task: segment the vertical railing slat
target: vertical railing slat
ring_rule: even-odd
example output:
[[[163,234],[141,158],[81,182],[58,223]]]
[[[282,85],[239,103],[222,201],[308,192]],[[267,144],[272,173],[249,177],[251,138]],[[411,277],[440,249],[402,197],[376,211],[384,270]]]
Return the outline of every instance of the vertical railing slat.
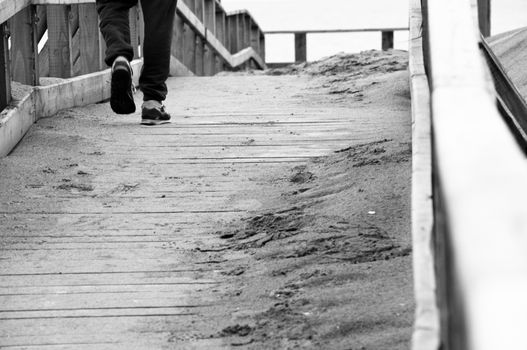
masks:
[[[49,75],[55,77],[64,78],[68,78],[72,76],[73,63],[71,54],[72,52],[71,27],[69,17],[71,10],[71,6],[55,5],[47,5],[47,13],[49,53]]]
[[[204,76],[204,66],[205,44],[200,36],[196,34],[195,48],[196,46],[195,57],[196,61],[195,66],[195,74],[199,76]],[[204,15],[205,0],[195,0],[195,14],[198,19],[204,24]]]
[[[485,37],[490,36],[491,32],[491,0],[478,0],[478,12],[479,26],[481,34]]]
[[[300,33],[295,33],[295,62],[297,63],[306,62],[307,58],[307,34],[304,32]]]
[[[260,46],[259,44],[260,49],[259,54],[264,61],[266,60],[266,51],[265,38],[265,34],[262,32],[261,31],[260,38]]]
[[[204,21],[205,26],[209,32],[216,36],[216,0],[205,0],[205,4]],[[216,59],[215,54],[212,49],[209,45],[205,44],[204,61],[204,76],[211,76],[215,74],[216,70]]]
[[[38,60],[35,55],[36,51],[36,44],[37,40],[36,27],[34,24],[35,12],[35,8],[31,6],[22,10],[18,13],[9,21],[9,25],[11,34],[11,76],[13,80],[26,85],[38,85]]]
[[[394,32],[392,31],[382,31],[382,35],[381,33],[382,39],[382,50],[385,51],[390,50],[394,48]]]
[[[173,38],[172,39],[172,55],[178,60],[182,63],[184,63],[184,38],[185,40],[184,31],[184,23],[180,15],[178,13],[175,18]]]
[[[7,34],[8,32],[7,23],[2,23],[4,24],[0,24],[0,110],[2,110],[10,103],[11,97],[11,83],[10,70],[9,57],[8,38]]]
[[[99,61],[100,57],[100,50],[98,30],[98,17],[95,4],[79,4],[79,19],[80,51],[80,70],[81,74],[86,74],[98,71],[100,67]]]

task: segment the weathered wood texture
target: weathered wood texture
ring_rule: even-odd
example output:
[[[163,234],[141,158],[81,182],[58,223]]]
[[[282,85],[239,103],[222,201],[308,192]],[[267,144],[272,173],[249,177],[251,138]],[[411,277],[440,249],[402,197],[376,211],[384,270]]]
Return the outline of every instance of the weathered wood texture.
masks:
[[[295,61],[296,63],[305,62],[307,61],[307,34],[305,33],[295,33]]]
[[[58,117],[43,120],[34,133],[17,148],[16,159],[3,176],[17,185],[13,189],[6,180],[0,183],[0,225],[3,229],[0,266],[1,293],[0,298],[0,347],[47,349],[184,349],[188,348],[219,349],[232,347],[219,337],[208,338],[208,334],[216,334],[224,328],[225,321],[209,311],[212,300],[206,298],[212,288],[228,288],[214,254],[196,252],[196,247],[221,244],[216,233],[219,223],[242,219],[251,211],[260,209],[261,202],[240,196],[239,192],[260,186],[262,174],[288,173],[294,163],[302,164],[313,156],[322,156],[343,148],[389,137],[403,122],[405,135],[409,127],[407,111],[394,107],[394,113],[381,115],[374,109],[366,122],[348,103],[298,104],[298,95],[305,92],[308,77],[252,77],[190,78],[168,79],[171,98],[167,107],[182,116],[184,106],[195,106],[173,126],[142,128],[126,116],[106,117],[110,110],[108,104],[93,105]],[[60,184],[84,184],[86,190],[78,192]],[[206,339],[202,340],[203,319],[209,319]],[[10,191],[18,192],[16,205],[11,205]],[[68,148],[56,144],[69,139]],[[42,188],[35,180],[45,178]],[[41,143],[43,137],[52,142]]]
[[[24,9],[19,12],[9,21],[9,25],[11,34],[11,76],[13,80],[28,85],[38,85],[38,59],[36,56],[38,42],[36,30],[36,25],[34,21],[36,15],[34,6],[32,6]]]
[[[474,25],[472,8],[470,0],[429,0],[425,24],[430,57],[431,107],[433,118],[434,176],[436,189],[434,196],[436,211],[436,231],[437,243],[444,251],[444,256],[439,256],[441,265],[436,267],[442,283],[438,294],[447,301],[441,304],[442,328],[447,336],[443,340],[445,349],[527,349],[526,327],[527,296],[527,243],[522,237],[527,225],[527,209],[524,203],[527,193],[525,182],[527,167],[524,155],[497,110],[492,84],[478,47],[479,34]]]
[[[376,32],[381,32],[381,44],[382,50],[389,50],[394,48],[394,31],[407,31],[409,28],[368,28],[366,29],[346,29],[324,30],[282,30],[268,31],[261,33],[264,37],[262,41],[259,45],[259,50],[260,56],[265,58],[265,35],[289,34],[293,34],[295,38],[295,62],[297,63],[306,61],[307,57],[307,34],[324,34],[347,33]],[[253,43],[253,39],[251,37],[251,43]]]
[[[428,79],[426,75],[423,47],[423,20],[421,4],[421,0],[412,0],[410,4],[410,36],[409,59],[410,86],[412,109],[412,221],[413,272],[416,307],[412,345],[412,350],[440,350],[440,342],[439,312],[436,297],[437,289],[433,247],[434,243],[433,227],[434,223],[432,177],[432,150],[431,127],[430,96]]]
[[[98,20],[94,0],[60,0],[0,1],[0,20],[10,21],[12,29],[11,51],[8,46],[6,25],[2,24],[0,47],[0,110],[5,108],[11,100],[11,73],[10,60],[14,63],[12,69],[15,80],[28,85],[39,85],[39,77],[70,78],[99,71],[107,68],[104,59],[106,47],[98,30]],[[225,46],[229,44],[230,34],[225,24],[226,15],[220,3],[209,0],[186,0],[178,2],[177,14],[174,31],[171,66],[171,74],[180,75],[203,74],[212,75],[221,70],[241,67],[251,60],[259,69],[266,66],[259,52],[248,44],[231,53]],[[3,125],[2,133],[6,135],[0,146],[0,154],[7,154],[28,129],[35,117],[83,103],[93,103],[108,98],[108,85],[96,77],[109,80],[106,71],[99,75],[87,76],[50,87],[32,91],[33,109],[19,107],[20,111],[11,113]],[[140,8],[134,7],[130,12],[131,41],[136,59],[141,57],[142,42],[144,38],[144,24]],[[39,53],[37,47],[47,30],[48,39]],[[237,27],[240,37],[248,35],[243,27]],[[251,18],[247,12],[239,12],[236,16]]]
[[[478,13],[479,27],[481,34],[485,37],[490,36],[491,32],[491,0],[478,0]]]
[[[7,106],[11,99],[11,83],[9,58],[9,54],[7,32],[6,24],[0,24],[0,109],[4,110],[3,109]]]
[[[55,5],[48,5],[47,10],[49,62],[49,73],[51,77],[68,78],[73,76],[73,61],[72,52],[73,54],[71,21],[70,19],[71,9],[69,6]]]
[[[80,50],[81,48],[80,57],[80,66],[81,74],[87,74],[100,70],[100,55],[101,55],[99,42],[98,27],[98,16],[95,7],[89,4],[79,5],[79,20]]]
[[[382,31],[381,35],[382,37],[382,42],[381,46],[383,51],[385,51],[390,50],[394,48],[394,32],[392,31]]]
[[[0,17],[10,21],[12,37],[11,44],[12,65],[12,77],[23,84],[38,85],[40,76],[67,78],[97,71],[106,68],[104,61],[105,45],[98,30],[98,21],[94,0],[33,0],[35,1],[0,2]],[[256,63],[260,69],[266,65],[259,55],[258,46],[248,40],[250,34],[245,27],[251,23],[255,23],[248,12],[239,12],[235,15],[244,19],[244,27],[237,27],[240,36],[239,47],[231,53],[224,47],[229,45],[226,15],[220,3],[213,0],[187,0],[179,2],[174,37],[176,47],[173,52],[177,60],[199,75],[211,75],[223,69],[244,65],[238,58],[243,57]],[[144,25],[139,7],[133,7],[130,12],[131,41],[135,58],[141,57],[142,41],[144,37]],[[48,30],[48,39],[37,56],[37,44]],[[250,55],[238,53],[250,46],[255,50]]]

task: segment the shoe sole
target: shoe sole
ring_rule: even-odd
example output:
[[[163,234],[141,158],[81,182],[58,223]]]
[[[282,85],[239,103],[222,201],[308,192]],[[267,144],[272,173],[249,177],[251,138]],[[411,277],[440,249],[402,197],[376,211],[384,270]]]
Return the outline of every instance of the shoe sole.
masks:
[[[136,108],[131,89],[132,82],[132,78],[130,73],[127,69],[117,68],[112,74],[111,89],[111,93],[110,104],[113,111],[118,114],[130,114],[135,112]]]
[[[158,120],[146,119],[142,119],[141,124],[141,125],[154,126],[158,125],[167,124],[171,123],[170,120]]]

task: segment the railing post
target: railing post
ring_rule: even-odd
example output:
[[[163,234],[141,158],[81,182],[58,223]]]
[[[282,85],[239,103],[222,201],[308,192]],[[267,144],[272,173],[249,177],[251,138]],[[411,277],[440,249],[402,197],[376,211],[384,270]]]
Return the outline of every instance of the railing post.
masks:
[[[99,39],[98,16],[96,9],[95,4],[79,4],[79,24],[80,46],[80,74],[86,74],[98,71],[100,69],[99,65],[100,51]]]
[[[307,60],[307,35],[304,31],[300,33],[295,33],[295,62],[297,63],[306,62]]]
[[[68,78],[72,76],[73,66],[72,51],[71,25],[70,20],[71,6],[57,5],[47,5],[49,56],[49,75],[53,77]]]
[[[229,42],[229,49],[232,54],[234,54],[240,51],[241,44],[240,27],[240,16],[237,14],[227,16],[227,22]]]
[[[204,76],[204,62],[205,44],[200,36],[196,34],[196,39],[195,43],[196,47],[195,56],[196,61],[195,64],[195,74],[199,76]],[[195,0],[195,14],[198,19],[204,24],[204,5],[205,7],[204,0]]]
[[[210,31],[216,37],[216,0],[205,0],[204,22],[206,29]],[[215,54],[209,45],[205,44],[204,61],[204,76],[213,76],[216,72],[216,59]]]
[[[216,32],[216,36],[221,43],[226,47],[227,47],[225,38],[226,28],[226,18],[225,13],[221,7],[217,6],[216,7],[215,22]]]
[[[174,27],[174,31],[172,39],[172,55],[183,64],[184,62],[184,38],[185,40],[184,31],[184,23],[179,13],[177,13],[175,19]]]
[[[259,53],[261,57],[264,61],[265,63],[266,57],[266,52],[265,39],[265,35],[262,31],[260,34],[260,42],[259,46],[260,50]]]
[[[485,37],[490,36],[491,32],[491,0],[478,0],[478,12],[479,26],[481,34]]]
[[[254,23],[252,23],[250,34],[250,44],[253,49],[258,53],[259,53],[260,49],[260,30],[258,26]]]
[[[196,72],[196,35],[188,24],[184,23],[184,64],[188,69],[194,73]],[[185,3],[192,12],[196,11],[195,10],[195,4],[194,0],[184,0]]]
[[[393,49],[394,47],[394,32],[392,31],[382,31],[382,49],[383,51],[387,51]]]
[[[47,11],[46,6],[37,5],[36,12],[36,30],[37,38],[39,42],[47,31]],[[45,77],[49,76],[49,40],[41,50],[38,54],[39,77]]]
[[[37,51],[38,39],[36,39],[35,21],[36,15],[34,6],[30,6],[22,10],[18,13],[9,21],[11,34],[11,72],[13,81],[28,85],[38,85],[38,61],[35,54]]]
[[[251,35],[252,21],[251,17],[247,14],[244,14],[245,23],[244,32],[244,44],[242,50],[251,46]]]
[[[11,82],[9,62],[8,34],[9,33],[7,23],[2,23],[4,24],[0,24],[0,110],[5,109],[11,100]]]

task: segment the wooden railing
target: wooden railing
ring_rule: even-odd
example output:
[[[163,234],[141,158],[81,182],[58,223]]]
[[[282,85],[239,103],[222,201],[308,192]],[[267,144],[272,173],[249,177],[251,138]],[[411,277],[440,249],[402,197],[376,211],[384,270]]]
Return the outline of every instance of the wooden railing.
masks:
[[[22,1],[5,0],[0,2],[0,22],[2,20],[3,56],[12,58],[3,61],[3,71],[11,74],[12,80],[29,85],[39,85],[39,77],[49,77],[69,78],[102,70],[107,68],[103,61],[105,46],[98,30],[98,20],[94,0],[44,0]],[[244,11],[227,14],[218,0],[183,0],[178,2],[176,23],[174,32],[173,53],[174,58],[173,69],[186,71],[198,75],[211,75],[226,69],[234,69],[246,64],[256,68],[264,68],[265,40],[261,29],[248,12]],[[135,6],[130,12],[131,40],[136,59],[141,57],[144,25],[140,8]],[[7,76],[5,82],[6,89],[1,92],[0,109],[6,106],[10,98]],[[47,40],[41,51],[37,49],[44,36],[47,32]],[[7,49],[7,39],[10,35],[10,53]]]
[[[516,140],[497,109],[494,88],[478,46],[482,34],[490,34],[490,0],[412,0],[412,12],[410,64],[413,116],[414,155],[412,213],[415,286],[417,307],[413,350],[456,350],[527,349],[526,327],[527,294],[527,209],[524,203],[527,196],[527,162]]]
[[[295,63],[307,62],[307,34],[324,34],[347,33],[381,32],[381,46],[383,51],[389,50],[394,48],[394,31],[408,31],[408,28],[370,28],[368,29],[339,29],[317,30],[284,30],[266,31],[265,34],[268,35],[293,34],[295,42]]]
[[[41,117],[52,115],[61,109],[102,101],[109,97],[109,72],[104,62],[105,44],[99,32],[95,0],[0,0],[0,112],[0,156],[6,155],[16,144],[34,121]],[[250,68],[265,69],[265,37],[258,24],[246,10],[227,14],[218,0],[178,0],[172,47],[171,75],[212,75],[220,71]],[[135,72],[140,72],[142,65],[142,44],[144,36],[144,24],[140,7],[135,7],[130,10],[131,43],[134,50],[134,60],[132,64]],[[34,87],[30,95],[12,102],[11,86],[13,81]],[[44,77],[62,78],[67,80],[51,85],[41,84]],[[138,77],[137,73],[134,77],[136,84]]]

